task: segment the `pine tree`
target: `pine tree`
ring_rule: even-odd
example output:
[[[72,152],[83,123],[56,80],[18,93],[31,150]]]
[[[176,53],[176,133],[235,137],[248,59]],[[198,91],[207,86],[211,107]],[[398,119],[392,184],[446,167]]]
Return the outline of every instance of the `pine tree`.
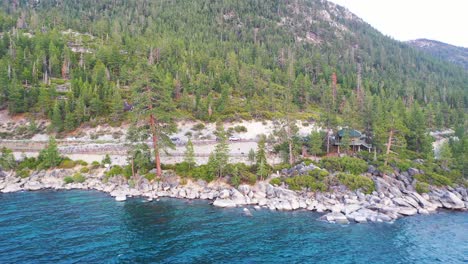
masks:
[[[1,149],[0,162],[0,168],[4,170],[10,170],[15,168],[16,166],[16,162],[15,158],[13,154],[13,151],[4,147]]]
[[[440,160],[442,165],[446,168],[448,168],[452,165],[453,161],[453,158],[452,151],[448,143],[444,143],[440,148],[439,153],[439,160]]]
[[[164,76],[162,70],[156,66],[144,63],[140,63],[137,68],[134,76],[133,97],[135,106],[133,111],[135,124],[140,126],[141,129],[146,129],[152,137],[156,168],[157,177],[160,177],[162,173],[160,157],[160,150],[170,147],[174,147],[168,136],[169,133],[175,132],[174,114],[175,106],[171,100],[171,87],[168,87],[163,80]],[[149,120],[149,126],[141,125],[140,120]]]
[[[248,154],[248,159],[251,165],[252,164],[255,162],[255,158],[256,154],[254,150],[252,149],[251,148]]]
[[[409,115],[406,121],[406,125],[410,132],[406,136],[408,149],[416,152],[422,154],[426,158],[430,158],[432,155],[432,150],[431,139],[427,132],[426,120],[421,108],[418,103],[415,103],[409,111]]]
[[[49,141],[47,147],[40,152],[38,158],[39,161],[41,166],[42,167],[46,169],[58,166],[61,163],[62,159],[60,156],[55,138],[53,137],[49,137]]]
[[[229,162],[229,146],[227,140],[227,135],[222,126],[217,131],[217,136],[219,140],[215,148],[214,152],[210,155],[208,165],[213,172],[215,176],[219,177],[223,176],[226,170],[227,166]]]
[[[186,145],[186,149],[184,155],[184,162],[188,163],[189,169],[194,168],[196,164],[195,160],[195,156],[194,147],[192,142],[191,139],[189,139]]]
[[[310,146],[310,150],[311,154],[316,156],[321,153],[322,143],[322,137],[320,132],[312,132],[310,136],[310,140],[309,144]]]
[[[350,148],[351,143],[350,130],[351,129],[345,128],[343,130],[343,135],[340,141],[340,148],[343,153],[347,154]]]
[[[268,169],[267,165],[264,160],[262,160],[259,165],[258,168],[257,173],[260,177],[262,181],[263,180],[268,176]]]
[[[56,101],[54,105],[53,111],[52,114],[52,125],[55,130],[55,131],[60,132],[63,130],[63,126],[62,111],[58,101]]]
[[[261,134],[257,147],[256,157],[255,158],[257,167],[259,167],[260,164],[263,160],[265,164],[269,164],[267,163],[266,152],[266,136]]]
[[[121,120],[123,113],[123,102],[120,93],[116,88],[114,91],[114,94],[112,98],[111,113],[111,117],[112,121],[117,122]]]

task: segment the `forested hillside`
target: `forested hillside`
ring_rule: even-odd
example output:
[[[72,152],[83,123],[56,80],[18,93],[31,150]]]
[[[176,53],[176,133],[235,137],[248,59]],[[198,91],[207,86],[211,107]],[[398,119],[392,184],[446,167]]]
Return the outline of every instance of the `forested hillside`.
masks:
[[[437,41],[426,39],[418,39],[412,40],[407,42],[408,44],[436,57],[459,65],[463,67],[468,71],[468,48],[454,46],[449,44]]]
[[[330,126],[351,126],[371,132],[389,129],[381,126],[397,121],[406,124],[408,129],[441,128],[464,124],[465,110],[468,100],[468,73],[462,69],[431,57],[383,35],[345,9],[325,1],[312,0],[264,1],[156,0],[152,1],[120,0],[85,1],[71,0],[3,0],[0,13],[0,105],[12,114],[27,112],[33,117],[49,117],[55,131],[71,131],[84,122],[106,122],[114,125],[127,118],[123,108],[123,101],[136,105],[142,82],[155,88],[160,102],[175,108],[173,115],[177,118],[194,118],[208,121],[278,117],[287,112],[298,118],[320,121]],[[413,112],[419,123],[410,119]]]

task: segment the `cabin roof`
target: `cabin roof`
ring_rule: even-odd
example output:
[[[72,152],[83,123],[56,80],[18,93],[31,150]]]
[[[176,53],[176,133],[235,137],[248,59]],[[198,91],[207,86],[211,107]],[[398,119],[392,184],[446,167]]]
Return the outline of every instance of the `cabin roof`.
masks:
[[[342,128],[344,129],[339,130],[337,134],[338,134],[339,137],[343,137],[345,133],[349,133],[349,136],[352,138],[360,138],[362,135],[362,133],[356,130],[347,128]]]

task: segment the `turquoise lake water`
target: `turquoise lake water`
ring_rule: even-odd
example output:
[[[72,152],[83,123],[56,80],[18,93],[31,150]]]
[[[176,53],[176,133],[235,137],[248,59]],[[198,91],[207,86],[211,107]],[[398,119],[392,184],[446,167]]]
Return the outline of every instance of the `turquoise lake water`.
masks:
[[[118,203],[107,194],[91,191],[41,191],[0,194],[0,263],[468,263],[468,213],[443,211],[433,215],[408,217],[392,223],[338,225],[316,221],[320,214],[305,211],[289,212],[252,211],[253,217],[243,216],[242,208],[226,209],[215,208],[205,201],[192,201],[171,199],[149,202],[137,198]]]

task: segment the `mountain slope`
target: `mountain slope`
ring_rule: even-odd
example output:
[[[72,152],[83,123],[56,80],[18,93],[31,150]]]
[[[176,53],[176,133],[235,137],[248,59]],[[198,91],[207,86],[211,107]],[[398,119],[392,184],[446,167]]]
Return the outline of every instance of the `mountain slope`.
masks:
[[[364,111],[364,105],[371,105],[379,99],[384,102],[402,101],[408,108],[415,102],[432,107],[432,111],[444,113],[443,119],[449,125],[459,121],[460,112],[468,103],[468,74],[458,67],[419,52],[405,44],[388,38],[342,7],[322,0],[271,1],[199,0],[145,1],[103,0],[98,2],[89,0],[44,0],[31,5],[26,1],[16,1],[14,6],[3,0],[0,27],[4,32],[0,47],[0,103],[7,104],[11,113],[33,112],[48,116],[59,126],[69,124],[68,130],[90,120],[115,114],[114,120],[123,116],[118,110],[119,98],[132,102],[131,89],[142,74],[141,65],[148,60],[155,64],[159,88],[168,90],[180,116],[207,120],[243,118],[273,118],[287,111],[296,112],[306,118],[320,119],[328,111],[337,116],[339,124],[366,128],[369,112]],[[54,79],[63,79],[70,84],[72,92],[62,94],[69,101],[57,100],[57,94],[45,92],[46,87],[54,88]],[[67,112],[76,115],[66,122]],[[68,29],[85,34],[66,33]]]
[[[436,57],[459,65],[468,70],[468,48],[454,46],[449,44],[433,40],[425,39],[417,39],[415,40],[407,41],[408,44]]]

